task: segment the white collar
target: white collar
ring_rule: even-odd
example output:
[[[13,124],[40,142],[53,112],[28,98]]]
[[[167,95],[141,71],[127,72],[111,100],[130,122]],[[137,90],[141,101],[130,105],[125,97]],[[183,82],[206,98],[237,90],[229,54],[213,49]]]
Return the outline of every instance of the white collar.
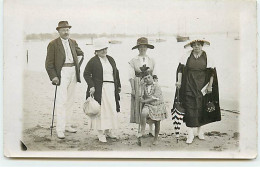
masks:
[[[147,55],[141,58],[146,58],[150,59],[151,58]],[[142,56],[137,55],[135,58],[136,59],[138,59]]]
[[[193,51],[193,56],[197,59],[202,55],[203,51],[202,51],[198,54],[194,54],[194,53]]]
[[[62,42],[68,42],[69,39],[66,40],[60,37]]]
[[[107,59],[108,61],[107,56],[104,58],[98,56],[100,60],[106,61]]]

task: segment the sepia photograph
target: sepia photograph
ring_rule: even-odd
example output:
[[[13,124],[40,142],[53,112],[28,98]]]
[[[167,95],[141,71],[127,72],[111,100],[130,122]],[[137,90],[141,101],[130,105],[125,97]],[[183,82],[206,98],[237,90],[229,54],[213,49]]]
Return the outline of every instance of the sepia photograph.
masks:
[[[198,158],[229,159],[255,159],[257,155],[257,50],[257,4],[255,0],[139,0],[42,0],[4,0],[4,57],[3,61],[4,81],[4,117],[4,153],[5,157],[56,158]]]

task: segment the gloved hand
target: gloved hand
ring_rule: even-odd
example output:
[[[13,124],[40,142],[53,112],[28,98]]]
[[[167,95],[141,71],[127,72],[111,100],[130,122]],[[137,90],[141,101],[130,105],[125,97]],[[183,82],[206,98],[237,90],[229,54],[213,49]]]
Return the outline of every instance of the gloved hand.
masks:
[[[58,85],[59,83],[59,78],[58,77],[54,77],[52,80],[52,84],[54,85]]]
[[[89,89],[91,90],[89,91],[91,96],[94,96],[95,90],[95,88],[93,87]]]

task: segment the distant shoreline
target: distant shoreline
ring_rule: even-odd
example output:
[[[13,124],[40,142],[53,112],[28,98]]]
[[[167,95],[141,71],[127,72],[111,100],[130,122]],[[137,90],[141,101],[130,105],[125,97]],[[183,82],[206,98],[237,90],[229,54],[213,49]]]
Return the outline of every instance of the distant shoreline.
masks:
[[[148,37],[158,37],[159,34],[158,33],[146,34],[123,34],[119,33],[115,34],[102,33],[102,34],[91,33],[81,34],[75,33],[71,33],[70,36],[71,38],[78,39],[88,39],[104,37],[111,38],[130,38],[134,37],[134,38],[143,36]],[[25,40],[45,40],[54,39],[58,37],[59,36],[58,33],[54,32],[56,33],[34,33],[28,34],[25,36]],[[190,36],[203,35],[225,35],[228,33],[230,34],[228,35],[237,35],[237,32],[216,32],[212,33],[194,33],[186,34]],[[160,33],[160,37],[177,37],[178,34],[182,35],[182,33],[171,33],[173,34],[165,33]]]

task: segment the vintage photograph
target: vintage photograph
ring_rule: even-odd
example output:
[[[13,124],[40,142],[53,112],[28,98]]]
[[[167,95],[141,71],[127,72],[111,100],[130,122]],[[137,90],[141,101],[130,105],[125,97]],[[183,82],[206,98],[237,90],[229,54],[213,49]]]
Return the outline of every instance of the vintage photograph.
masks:
[[[15,0],[5,0],[4,5],[4,152],[6,157],[46,157],[69,158],[203,158],[254,159],[257,155],[257,73],[256,0],[211,0],[207,1],[199,0],[182,1],[178,0],[65,0],[61,1],[55,0],[36,1],[30,0],[19,1]]]

